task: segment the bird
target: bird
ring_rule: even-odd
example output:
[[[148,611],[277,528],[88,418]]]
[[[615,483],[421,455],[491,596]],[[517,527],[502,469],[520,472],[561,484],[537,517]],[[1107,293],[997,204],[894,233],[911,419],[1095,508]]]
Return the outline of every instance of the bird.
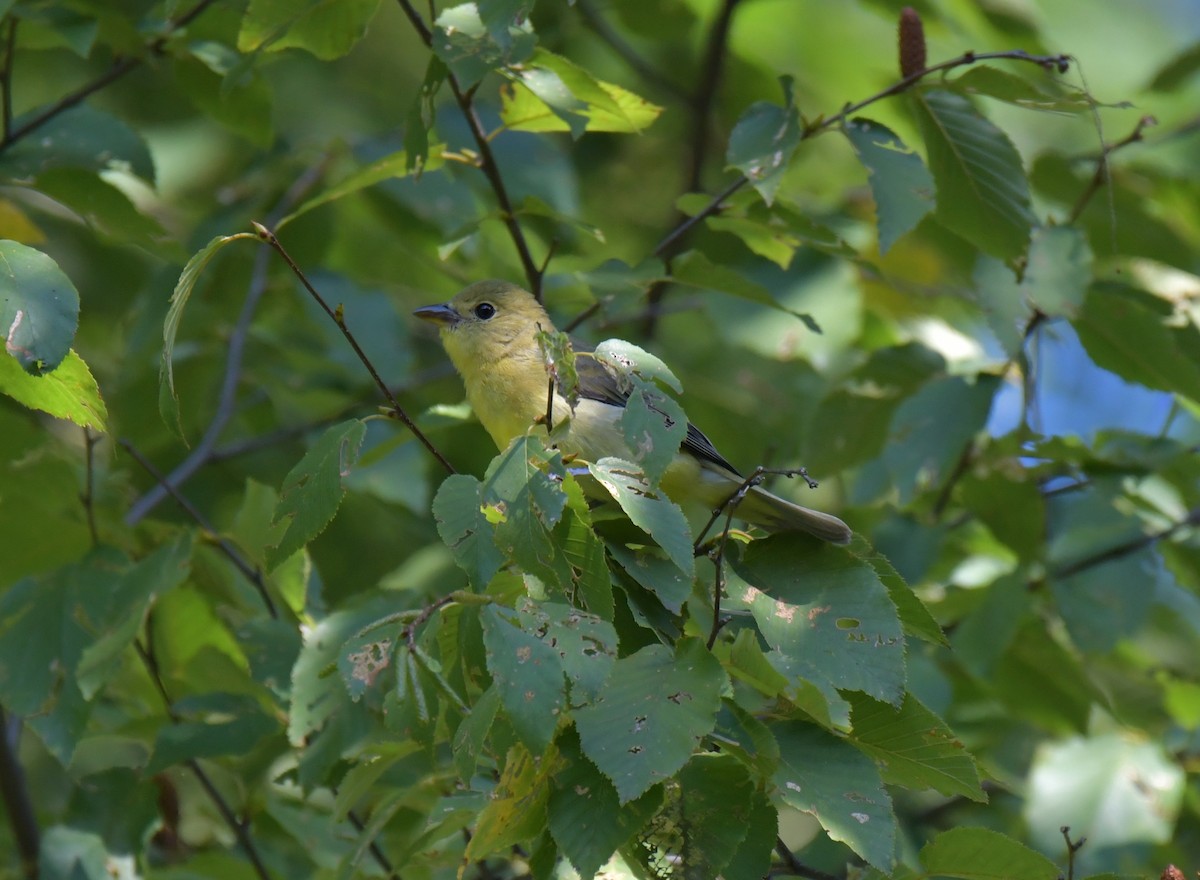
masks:
[[[546,416],[549,381],[545,356],[536,334],[556,329],[545,309],[533,295],[514,283],[487,279],[469,285],[447,302],[420,307],[412,314],[439,326],[440,341],[464,384],[469,404],[497,447],[502,450]],[[605,457],[635,460],[619,424],[630,389],[606,363],[585,355],[592,350],[574,343],[579,381],[574,409],[556,388],[550,410],[556,424],[569,416],[571,420],[564,439],[558,443],[560,451],[593,463]],[[684,441],[660,480],[660,488],[674,503],[699,502],[714,510],[722,508],[746,485],[746,479],[720,454],[709,439],[689,421]],[[736,506],[736,517],[771,531],[801,531],[833,544],[849,544],[853,531],[838,517],[789,502],[754,484]]]

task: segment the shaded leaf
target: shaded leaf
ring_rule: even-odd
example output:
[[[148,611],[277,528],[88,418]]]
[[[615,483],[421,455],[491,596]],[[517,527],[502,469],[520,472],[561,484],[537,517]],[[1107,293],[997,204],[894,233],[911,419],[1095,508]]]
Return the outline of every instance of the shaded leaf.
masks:
[[[6,353],[17,360],[25,371],[34,375],[53,370],[67,357],[78,325],[79,295],[71,281],[53,259],[40,251],[12,241],[0,241],[0,331],[3,335]]]
[[[279,51],[290,48],[300,48],[323,60],[333,60],[347,54],[363,36],[379,4],[379,0],[269,0],[249,0],[238,36],[238,48],[240,52]]]
[[[533,755],[542,755],[553,739],[565,702],[565,683],[561,658],[549,643],[521,626],[523,622],[514,612],[490,604],[481,611],[488,669],[498,690],[502,704],[517,734]]]
[[[690,577],[694,567],[690,528],[682,510],[658,490],[654,489],[644,473],[637,465],[615,458],[606,457],[597,462],[588,464],[589,471],[609,492],[629,517],[632,522],[652,537],[679,569]]]
[[[434,498],[433,511],[439,535],[449,549],[456,564],[466,572],[472,584],[478,589],[483,589],[500,568],[504,558],[493,541],[493,528],[482,508],[482,484],[472,476],[454,473],[443,481]]]
[[[930,875],[960,878],[964,880],[1053,880],[1061,874],[1058,867],[1048,859],[1015,840],[991,829],[962,827],[943,832],[922,848],[920,855],[921,863]]]
[[[767,204],[772,202],[781,180],[783,172],[800,141],[799,114],[794,104],[791,77],[782,77],[781,82],[785,98],[783,106],[762,102],[753,103],[740,117],[730,137],[726,155],[727,164],[740,170],[758,191]]]
[[[885,254],[899,238],[913,229],[935,206],[935,188],[933,179],[920,156],[908,147],[888,128],[871,120],[859,117],[847,122],[842,129],[868,173],[868,180],[876,206],[880,252]]]

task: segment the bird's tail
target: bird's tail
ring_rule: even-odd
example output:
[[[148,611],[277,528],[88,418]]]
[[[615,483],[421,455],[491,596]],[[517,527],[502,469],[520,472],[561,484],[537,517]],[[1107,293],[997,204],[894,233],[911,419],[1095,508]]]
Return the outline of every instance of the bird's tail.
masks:
[[[848,544],[852,537],[852,531],[844,522],[835,516],[794,504],[770,493],[760,487],[754,487],[739,504],[734,515],[747,521],[774,531],[802,531],[834,544]]]

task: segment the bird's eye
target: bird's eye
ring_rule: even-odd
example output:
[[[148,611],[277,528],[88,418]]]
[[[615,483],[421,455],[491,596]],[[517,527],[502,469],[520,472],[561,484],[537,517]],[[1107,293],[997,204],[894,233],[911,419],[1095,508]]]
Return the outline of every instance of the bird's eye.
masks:
[[[490,303],[484,302],[477,305],[473,310],[476,317],[482,320],[487,320],[494,316],[496,312],[495,307]]]

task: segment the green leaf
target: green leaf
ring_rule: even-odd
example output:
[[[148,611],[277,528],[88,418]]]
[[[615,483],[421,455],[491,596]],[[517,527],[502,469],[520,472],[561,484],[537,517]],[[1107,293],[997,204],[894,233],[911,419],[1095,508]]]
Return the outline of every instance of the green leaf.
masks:
[[[690,527],[681,509],[653,487],[641,468],[621,459],[606,457],[597,462],[588,464],[589,471],[609,492],[636,526],[649,534],[667,554],[673,563],[690,578],[694,569],[694,563]]]
[[[1082,304],[1092,277],[1093,255],[1084,232],[1080,228],[1063,226],[1034,229],[1021,288],[1029,300],[1038,310],[1051,317],[1061,316],[1074,317]]]
[[[796,722],[784,722],[773,727],[780,749],[782,763],[774,778],[779,797],[790,806],[814,816],[832,839],[843,842],[870,864],[888,873],[894,865],[897,827],[890,797],[873,761],[848,743],[813,725]]]
[[[658,818],[668,818],[678,834],[678,846],[669,848],[680,858],[688,876],[717,878],[745,840],[761,799],[756,797],[755,786],[744,766],[731,755],[695,755],[680,772],[677,798],[667,798]],[[661,822],[653,841],[662,847],[665,828]]]
[[[1173,91],[1188,81],[1200,68],[1200,41],[1181,51],[1160,68],[1152,80],[1149,87],[1153,92],[1168,92]]]
[[[778,839],[778,812],[763,793],[755,792],[752,796],[750,810],[746,823],[746,835],[721,872],[723,880],[759,880],[770,875],[771,862]]]
[[[96,230],[119,241],[124,241],[165,257],[170,257],[180,248],[169,237],[158,221],[139,211],[125,193],[90,170],[77,168],[53,168],[37,176],[36,190],[67,208]]]
[[[414,167],[412,157],[403,149],[383,157],[349,175],[322,192],[308,199],[276,224],[276,231],[298,218],[321,206],[348,196],[385,181],[404,178],[417,171],[432,171],[441,167],[444,163],[440,150],[433,157]]]
[[[159,410],[164,422],[180,439],[184,434],[180,420],[179,401],[174,384],[173,361],[174,347],[184,310],[203,270],[218,251],[231,242],[255,237],[249,233],[240,233],[230,236],[219,236],[210,240],[206,246],[191,257],[185,266],[175,287],[170,302],[170,307],[164,321],[163,336],[164,341],[159,379]]]
[[[373,626],[357,634],[343,645],[338,653],[337,666],[351,699],[357,701],[369,690],[377,686],[379,679],[392,665],[394,660],[400,666],[399,658],[402,624],[398,622],[390,625]],[[392,676],[399,678],[404,673],[398,668],[392,671]]]
[[[633,579],[655,595],[667,609],[676,615],[682,611],[683,605],[692,593],[692,573],[681,568],[654,548],[634,548],[611,541],[607,546],[612,556]]]
[[[495,605],[488,605],[481,612],[488,669],[499,692],[501,701],[517,735],[533,755],[543,755],[553,738],[565,703],[565,683],[561,658],[549,642],[524,628],[519,615]]]
[[[1000,377],[981,374],[971,383],[957,376],[934,379],[901,403],[893,416],[882,457],[903,503],[908,503],[922,487],[939,487],[953,472],[965,449],[985,427],[994,396],[1000,385]]]
[[[782,304],[763,286],[751,281],[729,267],[715,264],[699,251],[690,251],[672,263],[672,279],[678,283],[702,289],[715,291],[770,307],[799,319],[813,332],[820,333],[820,328],[810,314],[795,311]]]
[[[1184,770],[1162,743],[1116,731],[1090,737],[1043,743],[1036,754],[1027,783],[1025,818],[1039,847],[1056,846],[1061,837],[1053,832],[1063,825],[1086,831],[1090,840],[1103,840],[1108,848],[1134,844],[1167,843],[1173,839],[1187,784]]]
[[[674,775],[690,758],[702,738],[713,729],[727,679],[719,663],[698,640],[688,639],[678,642],[676,655],[663,645],[651,645],[617,661],[595,701],[574,713],[583,751],[614,784],[622,804],[634,800],[656,784]]]
[[[959,827],[943,832],[922,848],[919,859],[929,875],[959,878],[966,880],[1055,880],[1060,874],[1059,868],[1050,860],[1015,840],[991,829],[966,827]]]
[[[1116,283],[1096,283],[1089,289],[1080,314],[1072,323],[1087,353],[1097,365],[1127,380],[1155,389],[1179,393],[1195,401],[1200,401],[1200,364],[1187,356],[1185,347],[1200,343],[1200,334],[1192,326],[1182,335],[1175,332],[1172,306],[1145,292]]]
[[[1050,583],[1055,602],[1073,641],[1086,652],[1105,653],[1112,651],[1120,640],[1136,633],[1147,619],[1155,601],[1157,585],[1170,582],[1171,576],[1164,567],[1162,557],[1151,548],[1147,548],[1117,557],[1064,577],[1051,576]]]
[[[650,381],[654,381],[666,386],[677,393],[682,393],[682,385],[663,361],[656,356],[633,344],[619,339],[608,339],[598,344],[592,354],[595,359],[606,364],[614,370],[621,379],[628,382],[634,374]]]
[[[154,774],[175,765],[199,758],[244,754],[252,750],[260,740],[279,730],[279,722],[254,708],[253,700],[245,699],[235,717],[211,722],[181,722],[167,725],[159,731],[152,756],[145,770],[146,774]]]
[[[482,507],[486,516],[494,523],[494,539],[497,547],[526,571],[563,590],[571,589],[573,582],[571,570],[561,547],[553,540],[552,531],[560,520],[566,505],[566,495],[562,487],[566,472],[558,450],[547,450],[540,436],[525,434],[517,437],[489,466],[482,490]]]
[[[278,544],[267,551],[268,568],[273,569],[321,533],[333,518],[345,494],[344,479],[357,460],[366,429],[365,423],[356,419],[333,426],[326,430],[284,479],[273,519],[273,525],[286,523],[286,530]]]
[[[494,683],[476,700],[469,713],[460,724],[454,735],[452,746],[455,767],[461,779],[469,779],[474,775],[490,731],[501,704],[500,687]]]
[[[26,373],[14,358],[0,357],[0,391],[23,405],[101,432],[107,431],[107,410],[95,380],[85,362],[71,349],[67,355],[54,370],[37,375]]]
[[[536,38],[528,18],[519,22],[511,21],[500,27],[494,20],[490,28],[482,19],[478,5],[472,1],[442,10],[434,23],[432,49],[454,74],[464,90],[476,85],[488,72],[527,61],[536,49]]]
[[[781,533],[753,542],[732,566],[744,583],[729,579],[730,607],[750,610],[768,644],[782,655],[787,675],[811,681],[829,697],[836,697],[836,690],[858,690],[896,706],[903,700],[905,675],[904,640],[900,622],[887,590],[871,565],[842,549],[798,535]]]
[[[621,414],[621,427],[626,445],[632,452],[634,462],[639,465],[652,483],[656,485],[680,453],[680,448],[687,435],[688,420],[681,406],[675,400],[650,390],[647,384],[636,388],[627,399]]]
[[[379,0],[249,0],[238,37],[238,48],[240,52],[279,51],[289,48],[302,48],[321,60],[329,61],[346,55],[365,34],[379,4]]]
[[[885,782],[916,790],[931,788],[948,797],[958,796],[985,803],[988,796],[981,790],[978,770],[972,757],[943,721],[910,693],[906,693],[903,703],[898,708],[875,700],[865,695],[852,693],[847,695],[851,703],[853,729],[850,739],[860,749],[876,760]]]
[[[752,104],[740,117],[731,135],[726,155],[727,165],[738,169],[748,178],[768,205],[772,202],[781,181],[783,172],[800,141],[799,113],[794,104],[791,77],[782,77],[780,81],[785,99],[783,107],[763,101]]]
[[[242,70],[244,59],[229,47],[213,42],[191,43],[192,57],[175,57],[174,62],[175,80],[183,94],[206,115],[260,147],[267,147],[273,136],[272,92],[265,79],[254,69]]]
[[[493,527],[482,508],[483,485],[474,477],[456,473],[445,479],[434,496],[433,511],[439,535],[449,549],[456,564],[466,572],[472,584],[482,591],[503,564],[503,556],[493,541]]]
[[[67,357],[78,325],[79,295],[71,281],[52,258],[39,251],[13,241],[0,241],[0,332],[4,336],[6,353],[17,360],[26,372],[35,375],[53,370]]]
[[[533,839],[546,827],[546,807],[551,791],[550,777],[558,767],[557,756],[533,756],[523,746],[517,745],[509,749],[499,780],[480,814],[464,855],[467,860],[477,860]]]
[[[1029,77],[1017,76],[987,64],[977,64],[947,84],[949,87],[964,94],[985,96],[1027,109],[1073,115],[1089,112],[1095,104],[1086,93],[1069,87],[1056,93],[1049,91]]]
[[[662,800],[661,788],[652,788],[636,799],[622,805],[615,787],[581,752],[578,736],[572,731],[561,737],[558,744],[565,766],[554,776],[554,789],[548,803],[549,829],[558,847],[581,877],[593,877],[615,852],[631,838],[655,812]]]
[[[113,880],[118,857],[108,851],[103,840],[99,835],[65,826],[58,825],[47,828],[40,841],[40,853],[37,864],[39,877],[43,880]]]
[[[933,179],[920,156],[904,144],[896,134],[886,127],[871,120],[859,117],[847,122],[842,129],[868,173],[868,180],[876,206],[880,253],[886,253],[898,239],[913,229],[935,206],[935,187]]]
[[[613,585],[605,551],[605,546],[592,529],[590,510],[582,489],[572,476],[563,481],[563,488],[567,496],[567,511],[554,532],[554,537],[570,567],[573,588],[572,603],[583,607],[604,620],[612,620],[614,615]]]
[[[155,181],[155,168],[149,149],[140,133],[123,121],[89,104],[80,104],[57,115],[39,127],[35,136],[20,139],[7,148],[0,159],[0,173],[11,179],[32,179],[53,168],[78,168],[93,171],[126,169],[152,185]],[[38,110],[12,120],[12,130],[19,130],[24,122],[42,111]]]
[[[951,92],[930,90],[915,92],[914,105],[926,145],[928,161],[937,189],[937,218],[947,227],[986,253],[1002,259],[1014,259],[1025,253],[1036,218],[1031,211],[1029,189],[1020,157],[1005,133],[979,114],[967,99]]]
[[[923,602],[887,558],[873,550],[862,537],[857,535],[851,546],[851,551],[872,566],[882,583],[887,587],[889,596],[896,607],[906,635],[913,636],[935,645],[945,645],[949,644],[941,627]]]

